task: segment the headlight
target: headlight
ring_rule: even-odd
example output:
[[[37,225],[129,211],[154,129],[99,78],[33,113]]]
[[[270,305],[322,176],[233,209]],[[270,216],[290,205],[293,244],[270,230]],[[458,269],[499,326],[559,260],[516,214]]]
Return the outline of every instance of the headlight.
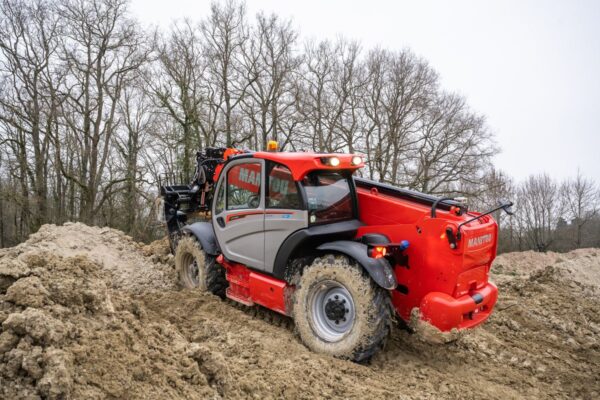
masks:
[[[352,159],[351,164],[354,166],[359,165],[364,162],[363,161],[362,157],[358,156],[354,156]]]
[[[338,157],[323,157],[321,160],[322,163],[326,165],[328,165],[332,167],[337,167],[340,165],[340,161]]]

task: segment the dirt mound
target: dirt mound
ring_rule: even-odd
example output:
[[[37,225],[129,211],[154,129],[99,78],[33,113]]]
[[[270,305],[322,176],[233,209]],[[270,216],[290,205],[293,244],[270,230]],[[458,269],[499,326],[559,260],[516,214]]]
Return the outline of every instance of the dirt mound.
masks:
[[[565,283],[574,286],[582,286],[596,295],[600,292],[600,249],[589,248],[575,250],[568,253],[556,253],[552,252],[538,253],[531,251],[502,254],[496,259],[492,271],[492,278],[497,282],[506,282],[516,279],[525,279],[552,266],[556,266],[556,273],[565,279]]]
[[[499,282],[500,297],[496,312],[485,325],[448,344],[434,345],[418,340],[418,336],[396,328],[387,347],[367,367],[315,354],[306,349],[295,335],[289,320],[270,312],[242,307],[203,293],[176,290],[172,261],[166,240],[143,247],[118,231],[73,224],[58,227],[47,225],[25,243],[0,253],[0,398],[340,398],[459,398],[463,399],[548,398],[571,398],[592,399],[600,397],[600,315],[597,292],[600,275],[600,251],[587,249],[565,254],[514,253],[498,257],[492,278]]]
[[[172,258],[165,249],[163,241],[158,241],[146,246],[141,243],[135,242],[132,238],[117,230],[109,228],[90,227],[80,223],[67,223],[63,226],[47,225],[43,226],[25,242],[13,248],[1,250],[0,255],[6,258],[16,258],[17,262],[30,254],[36,254],[44,252],[63,257],[70,257],[83,255],[101,266],[103,270],[109,273],[109,279],[108,283],[112,288],[140,292],[154,289],[159,290],[173,289],[176,281]]]

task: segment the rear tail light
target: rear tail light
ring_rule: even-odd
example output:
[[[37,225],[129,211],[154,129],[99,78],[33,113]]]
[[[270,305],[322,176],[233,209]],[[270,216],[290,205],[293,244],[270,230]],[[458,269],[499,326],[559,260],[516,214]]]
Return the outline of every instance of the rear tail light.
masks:
[[[368,253],[369,257],[377,259],[385,257],[387,254],[387,248],[384,246],[373,246],[368,249]]]

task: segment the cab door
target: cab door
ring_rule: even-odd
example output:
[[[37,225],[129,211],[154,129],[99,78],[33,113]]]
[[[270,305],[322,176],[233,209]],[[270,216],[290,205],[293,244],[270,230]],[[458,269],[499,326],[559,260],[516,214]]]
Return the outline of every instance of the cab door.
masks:
[[[254,159],[243,159],[228,163],[220,174],[212,209],[212,222],[219,245],[224,256],[229,260],[244,264],[250,267],[261,270],[265,270],[264,247],[265,236],[264,229],[265,202],[264,197],[264,160]]]
[[[267,188],[265,198],[265,223],[264,227],[265,235],[264,251],[265,257],[265,270],[273,273],[275,258],[283,242],[293,233],[308,226],[308,214],[304,206],[297,184],[293,179],[290,169],[286,166],[272,161],[267,161],[265,177],[266,181],[265,188]]]

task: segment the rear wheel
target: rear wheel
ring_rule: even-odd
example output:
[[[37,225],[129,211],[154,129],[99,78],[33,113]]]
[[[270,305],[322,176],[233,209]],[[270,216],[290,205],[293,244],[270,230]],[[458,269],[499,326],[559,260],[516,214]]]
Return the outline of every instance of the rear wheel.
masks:
[[[215,257],[208,254],[203,250],[200,244],[194,237],[188,236],[182,238],[178,241],[175,253],[175,263],[179,278],[180,285],[184,288],[196,288],[202,291],[208,291],[223,298],[225,297],[225,291],[228,285],[225,276],[225,271],[216,261]]]
[[[311,350],[359,362],[368,361],[384,344],[391,329],[391,317],[388,293],[374,283],[361,267],[340,256],[329,256],[316,259],[311,265],[305,268],[297,286],[294,296],[293,316],[296,324],[296,328],[302,340]]]

